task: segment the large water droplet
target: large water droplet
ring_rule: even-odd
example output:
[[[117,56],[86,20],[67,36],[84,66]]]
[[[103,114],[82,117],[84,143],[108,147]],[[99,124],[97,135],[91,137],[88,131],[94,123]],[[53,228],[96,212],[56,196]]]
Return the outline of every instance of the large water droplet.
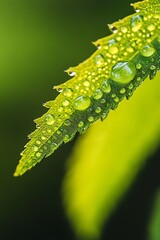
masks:
[[[141,52],[142,55],[146,57],[148,57],[152,56],[155,52],[155,48],[151,45],[148,45],[144,46],[144,47]]]
[[[45,118],[47,124],[49,125],[53,125],[55,121],[55,119],[53,115],[51,114],[47,114]]]
[[[132,16],[131,23],[131,28],[133,32],[136,32],[142,27],[143,23],[143,17],[141,15],[137,15],[133,17]]]
[[[136,68],[134,64],[135,63],[129,62],[119,62],[113,66],[111,73],[111,78],[115,81],[120,83],[124,83],[124,84],[129,82],[134,79],[135,76],[137,72]]]
[[[76,98],[74,102],[74,106],[76,110],[78,110],[82,111],[86,109],[90,106],[91,102],[90,98],[87,96],[80,96]]]
[[[111,87],[107,80],[103,82],[101,86],[101,90],[106,93],[109,93],[111,91]]]

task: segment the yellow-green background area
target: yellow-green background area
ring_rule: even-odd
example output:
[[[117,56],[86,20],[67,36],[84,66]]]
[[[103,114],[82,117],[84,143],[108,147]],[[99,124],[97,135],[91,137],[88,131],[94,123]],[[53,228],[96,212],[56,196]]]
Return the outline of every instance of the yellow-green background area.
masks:
[[[108,34],[107,24],[124,17],[129,14],[133,13],[133,9],[129,5],[129,0],[122,1],[116,0],[109,1],[103,0],[69,0],[67,1],[63,0],[0,0],[0,142],[0,240],[16,239],[18,240],[39,239],[72,240],[76,239],[63,210],[61,191],[62,180],[66,170],[66,160],[73,147],[74,141],[63,146],[53,155],[46,159],[40,164],[20,178],[13,178],[13,173],[20,157],[19,155],[27,141],[27,135],[36,128],[32,120],[42,115],[46,110],[41,106],[45,101],[54,99],[57,93],[51,89],[53,86],[66,81],[69,77],[63,71],[69,67],[76,65],[86,59],[96,49],[90,43]],[[122,200],[117,210],[105,225],[102,236],[103,239],[140,239],[144,239],[145,229],[150,212],[152,202],[156,188],[160,182],[159,173],[160,165],[158,161],[160,152],[157,152],[139,174],[135,182],[132,187]]]

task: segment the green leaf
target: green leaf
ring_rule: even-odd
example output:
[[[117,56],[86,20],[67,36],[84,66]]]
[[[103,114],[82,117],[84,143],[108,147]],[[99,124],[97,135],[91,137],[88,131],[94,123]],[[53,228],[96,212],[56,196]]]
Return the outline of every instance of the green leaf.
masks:
[[[79,138],[68,163],[67,173],[64,182],[63,193],[66,212],[70,220],[77,235],[87,239],[99,237],[105,219],[108,219],[111,213],[115,208],[118,202],[130,185],[134,179],[138,170],[146,164],[145,159],[156,149],[160,142],[160,96],[159,92],[160,86],[160,73],[155,79],[153,84],[148,80],[138,89],[130,101],[123,101],[115,112],[112,112],[109,116],[103,123],[98,122],[91,127],[86,134]]]
[[[68,69],[68,74],[75,77],[60,86],[55,87],[60,93],[58,97],[53,101],[48,102],[45,106],[49,107],[48,112],[36,120],[37,128],[33,133],[29,135],[30,140],[27,144],[16,170],[13,176],[18,176],[30,169],[43,159],[51,154],[63,143],[70,141],[77,132],[82,133],[97,120],[106,118],[109,111],[115,109],[124,98],[129,98],[140,84],[149,76],[151,80],[160,68],[160,38],[159,34],[160,16],[159,1],[156,0],[152,1],[146,0],[132,5],[138,12],[108,26],[113,33],[110,36],[100,39],[94,43],[98,48],[92,56],[76,67]]]

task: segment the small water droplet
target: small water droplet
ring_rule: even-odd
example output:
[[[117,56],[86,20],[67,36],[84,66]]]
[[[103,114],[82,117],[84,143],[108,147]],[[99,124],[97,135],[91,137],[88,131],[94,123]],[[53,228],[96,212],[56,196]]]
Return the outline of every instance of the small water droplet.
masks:
[[[111,87],[107,80],[106,80],[102,83],[101,88],[101,90],[106,93],[110,93],[111,89]]]
[[[132,85],[134,84],[130,84],[128,87],[128,89],[132,90],[134,86]]]
[[[99,107],[97,107],[95,110],[96,113],[99,113],[103,110]]]
[[[141,52],[141,53],[143,56],[148,57],[152,56],[155,52],[155,48],[151,45],[148,45],[144,46]]]
[[[74,106],[76,110],[78,110],[82,111],[86,109],[90,106],[91,102],[90,98],[87,96],[82,96],[84,95],[77,97],[74,102]]]
[[[38,151],[38,148],[35,144],[32,148],[32,149],[34,152]]]
[[[153,24],[151,24],[146,28],[150,31],[154,31],[155,29],[155,25]]]
[[[69,126],[71,124],[70,120],[66,119],[68,120],[65,120],[64,124],[65,126]]]
[[[88,119],[89,122],[93,122],[94,120],[94,119],[91,115]]]
[[[137,15],[133,17],[132,16],[131,23],[131,28],[133,32],[136,32],[142,27],[143,23],[143,17],[141,15]]]
[[[72,89],[68,88],[65,88],[64,91],[64,96],[69,97],[71,97],[73,93]]]
[[[104,59],[102,55],[97,55],[94,60],[96,64],[100,66],[101,65],[104,63]]]
[[[74,75],[75,77],[76,73],[75,71],[71,71],[67,72],[69,76],[73,77]]]
[[[142,68],[142,64],[141,63],[137,63],[136,65],[136,69],[138,69],[138,70]]]
[[[64,107],[69,106],[70,102],[68,100],[64,100],[62,104]]]
[[[102,99],[101,102],[103,104],[107,101],[104,99]]]
[[[128,31],[127,27],[123,26],[122,25],[121,30],[124,34],[125,33]]]
[[[46,138],[45,136],[41,136],[41,138],[43,141],[47,139]]]
[[[57,88],[53,87],[60,93],[64,91],[63,90],[62,88]]]
[[[117,27],[113,26],[115,25],[109,24],[108,25],[108,26],[111,32],[116,33],[117,33]]]
[[[84,81],[83,85],[87,87],[91,86],[90,85],[90,82],[88,81]]]
[[[41,143],[40,139],[39,141],[38,139],[36,142],[37,145],[40,145]]]
[[[129,82],[134,79],[135,76],[137,72],[136,68],[134,64],[135,63],[129,62],[119,62],[115,64],[112,69],[111,74],[111,78],[115,81],[120,83],[124,83],[124,84]]]
[[[93,94],[93,98],[96,100],[100,99],[103,95],[102,91],[99,89],[97,89]]]
[[[137,79],[136,79],[138,82],[142,80],[142,78],[141,77],[137,77]]]
[[[78,124],[79,129],[80,128],[84,126],[84,122],[82,121],[81,120]]]
[[[120,91],[121,94],[124,94],[126,91],[125,87],[124,89],[123,87]]]
[[[151,65],[150,70],[155,70],[156,68],[156,66],[155,65]]]
[[[69,135],[65,135],[63,141],[64,139],[64,143],[66,143],[70,140],[70,136]]]
[[[36,155],[36,157],[41,157],[42,154],[39,152],[37,152]]]
[[[53,125],[55,123],[55,119],[53,115],[51,114],[47,114],[45,118],[46,123],[49,125]]]
[[[115,97],[114,100],[117,104],[119,102],[119,98],[117,97]]]

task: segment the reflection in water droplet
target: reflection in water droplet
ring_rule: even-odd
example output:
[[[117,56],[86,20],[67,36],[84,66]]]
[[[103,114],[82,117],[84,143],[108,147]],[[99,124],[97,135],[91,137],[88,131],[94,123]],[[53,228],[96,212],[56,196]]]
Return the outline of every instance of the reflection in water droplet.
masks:
[[[133,17],[132,16],[131,23],[131,28],[133,32],[136,32],[142,27],[143,23],[143,17],[141,15],[137,15]]]
[[[75,76],[76,74],[76,72],[74,71],[70,71],[68,72],[67,72],[69,76]]]
[[[111,91],[111,87],[107,80],[103,82],[101,86],[101,90],[106,93],[109,93]]]
[[[74,102],[74,106],[76,110],[78,110],[82,111],[86,109],[90,106],[91,102],[90,98],[87,96],[80,96],[76,98]]]
[[[123,87],[120,91],[121,94],[124,94],[126,91],[125,87],[124,89]]]
[[[135,76],[137,72],[136,68],[134,64],[135,63],[129,62],[119,62],[117,63],[116,63],[112,69],[111,74],[111,78],[115,81],[120,83],[124,83],[124,84],[129,82],[134,79]]]
[[[97,89],[93,94],[93,98],[97,100],[101,98],[103,95],[102,91],[99,89]]]
[[[148,57],[152,56],[155,52],[155,48],[151,45],[148,45],[144,46],[144,47],[141,52],[142,55],[146,57]]]
[[[47,114],[45,118],[46,123],[49,125],[53,125],[55,121],[55,120],[54,116],[51,114]]]

